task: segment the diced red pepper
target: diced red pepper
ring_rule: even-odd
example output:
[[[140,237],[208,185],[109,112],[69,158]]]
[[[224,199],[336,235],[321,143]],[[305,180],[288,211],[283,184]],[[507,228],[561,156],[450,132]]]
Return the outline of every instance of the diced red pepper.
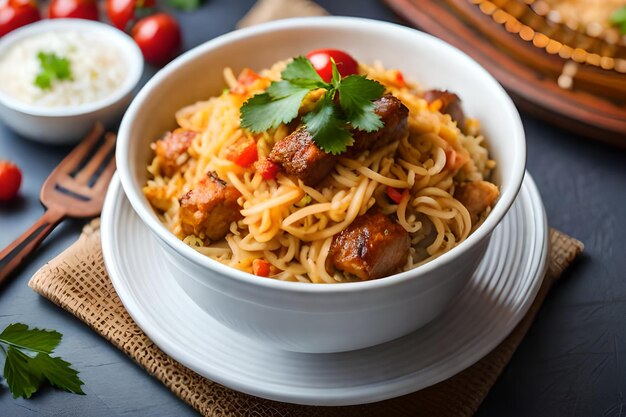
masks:
[[[280,169],[280,165],[277,164],[266,158],[266,159],[259,160],[255,163],[255,167],[257,171],[264,179],[269,180],[275,179]]]
[[[244,68],[238,77],[238,83],[242,85],[247,86],[251,85],[256,80],[260,79],[260,75],[254,71],[248,68]]]
[[[257,146],[255,141],[250,139],[246,139],[239,141],[232,146],[226,157],[227,159],[232,161],[236,164],[242,167],[248,167],[254,163],[258,158]]]
[[[261,78],[259,74],[252,70],[248,68],[244,68],[237,78],[238,85],[232,89],[232,92],[236,94],[245,94],[247,89],[245,88],[252,84],[257,80]]]
[[[389,198],[397,204],[401,202],[404,193],[397,189],[393,187],[387,185],[386,192]]]
[[[252,263],[253,273],[258,276],[267,277],[270,275],[270,269],[271,265],[269,262],[262,259],[254,259]]]
[[[455,171],[461,167],[467,162],[467,158],[462,156],[451,147],[445,151],[446,157],[446,162],[445,169]]]
[[[395,80],[395,84],[400,87],[406,87],[407,85],[402,72],[398,70],[396,70]]]

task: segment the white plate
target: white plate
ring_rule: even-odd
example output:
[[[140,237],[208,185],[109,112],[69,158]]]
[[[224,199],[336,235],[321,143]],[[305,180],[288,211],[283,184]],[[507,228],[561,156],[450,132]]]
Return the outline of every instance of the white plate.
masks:
[[[155,237],[135,214],[125,196],[116,175],[109,189],[102,214],[102,242],[104,260],[114,286],[128,312],[154,343],[174,359],[205,377],[236,390],[261,397],[285,402],[314,405],[350,405],[379,401],[413,392],[444,380],[472,365],[494,348],[508,335],[528,310],[540,286],[545,272],[548,247],[548,231],[545,213],[539,192],[527,173],[519,195],[508,214],[494,232],[485,258],[468,284],[446,313],[413,334],[381,345],[357,351],[329,354],[311,354],[287,352],[265,346],[244,337],[218,323],[191,301],[174,279]]]

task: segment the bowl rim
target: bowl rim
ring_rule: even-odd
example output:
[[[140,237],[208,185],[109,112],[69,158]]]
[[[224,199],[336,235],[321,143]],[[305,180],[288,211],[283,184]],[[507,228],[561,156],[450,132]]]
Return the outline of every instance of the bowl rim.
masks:
[[[286,19],[262,24],[228,33],[208,41],[184,53],[159,71],[141,90],[132,102],[123,118],[118,134],[118,143],[116,152],[117,166],[121,183],[127,197],[138,216],[160,240],[186,260],[200,267],[211,271],[221,278],[233,279],[244,285],[276,291],[313,294],[320,293],[324,294],[368,291],[391,286],[427,275],[441,266],[450,263],[484,239],[488,238],[510,208],[519,192],[525,172],[526,158],[525,134],[519,113],[503,87],[479,64],[463,52],[441,40],[423,32],[393,23],[362,18],[329,16]],[[262,34],[307,28],[329,29],[349,29],[350,27],[388,33],[392,32],[418,38],[422,41],[436,43],[439,47],[448,49],[465,65],[473,67],[488,79],[514,124],[507,139],[515,156],[508,188],[500,197],[493,209],[482,224],[464,241],[440,256],[416,268],[376,280],[344,283],[340,285],[313,285],[309,283],[284,281],[256,276],[225,265],[202,254],[187,245],[173,234],[160,222],[141,191],[142,186],[134,182],[128,156],[131,126],[137,113],[153,88],[188,62],[215,49],[226,47],[232,42],[245,40]]]
[[[33,116],[50,117],[68,117],[89,114],[110,106],[122,99],[135,88],[142,76],[144,63],[142,53],[138,46],[129,35],[105,23],[90,20],[73,18],[61,18],[42,20],[24,26],[12,31],[0,39],[0,56],[20,41],[42,33],[75,31],[90,33],[97,33],[112,43],[118,48],[125,51],[124,53],[130,60],[125,78],[119,87],[107,96],[92,102],[75,105],[50,107],[28,104],[0,90],[0,104],[19,112]]]

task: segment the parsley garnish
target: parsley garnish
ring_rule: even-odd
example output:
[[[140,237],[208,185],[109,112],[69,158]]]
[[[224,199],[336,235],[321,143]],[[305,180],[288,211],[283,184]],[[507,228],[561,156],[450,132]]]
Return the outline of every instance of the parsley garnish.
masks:
[[[168,4],[172,7],[184,11],[190,11],[199,8],[204,0],[168,0]]]
[[[77,377],[78,372],[70,367],[71,364],[58,357],[49,356],[61,341],[62,336],[59,332],[43,330],[35,328],[29,329],[27,325],[18,323],[8,325],[0,334],[0,349],[5,355],[5,361],[3,375],[14,398],[20,397],[28,398],[39,389],[42,382],[47,381],[53,386],[72,393],[84,394],[81,388],[83,382]],[[6,350],[1,344],[7,345]]]
[[[626,6],[623,6],[612,13],[610,17],[611,24],[618,27],[621,34],[626,36]]]
[[[53,53],[49,53],[39,52],[37,56],[40,62],[40,71],[34,80],[34,84],[43,90],[51,88],[52,84],[55,80],[68,80],[72,79],[72,75],[70,65],[70,61],[66,58],[60,57]]]
[[[382,127],[383,123],[374,111],[374,105],[372,101],[381,97],[385,90],[384,86],[377,82],[358,75],[351,75],[342,79],[334,62],[332,63],[333,73],[331,83],[325,83],[306,57],[298,56],[281,73],[282,80],[272,82],[265,93],[258,94],[247,100],[241,108],[241,126],[257,133],[278,127],[282,123],[288,123],[297,117],[302,100],[310,91],[322,88],[326,90],[311,112],[305,115],[302,120],[316,144],[327,153],[339,154],[345,151],[354,141],[350,128],[354,128],[369,132],[376,131]]]

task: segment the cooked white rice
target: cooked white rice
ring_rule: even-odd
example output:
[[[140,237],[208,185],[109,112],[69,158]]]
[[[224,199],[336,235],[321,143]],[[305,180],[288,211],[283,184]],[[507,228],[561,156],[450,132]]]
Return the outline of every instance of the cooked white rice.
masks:
[[[21,40],[8,51],[0,60],[0,91],[25,103],[45,107],[57,107],[77,105],[98,101],[112,94],[123,82],[127,74],[126,66],[120,52],[114,47],[92,34],[75,31],[59,31],[37,35]],[[33,82],[41,70],[40,62],[37,56],[39,52],[53,53],[70,61],[72,80],[54,80],[51,88],[43,90]]]

